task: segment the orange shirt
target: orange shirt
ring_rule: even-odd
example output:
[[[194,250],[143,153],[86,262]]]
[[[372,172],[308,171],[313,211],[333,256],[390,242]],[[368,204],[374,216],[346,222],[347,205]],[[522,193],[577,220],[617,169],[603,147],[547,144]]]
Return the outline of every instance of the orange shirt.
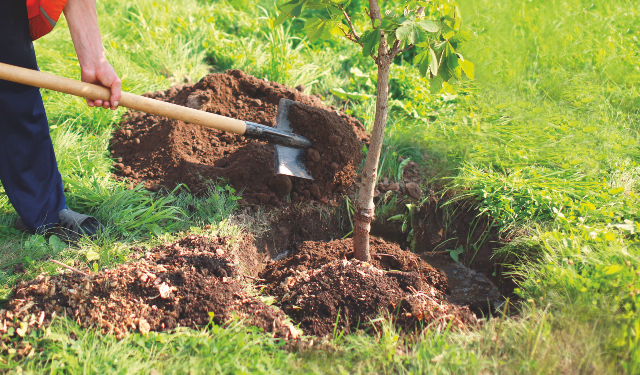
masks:
[[[27,7],[30,30],[32,40],[35,40],[49,33],[55,26],[62,12],[67,0],[27,0]]]

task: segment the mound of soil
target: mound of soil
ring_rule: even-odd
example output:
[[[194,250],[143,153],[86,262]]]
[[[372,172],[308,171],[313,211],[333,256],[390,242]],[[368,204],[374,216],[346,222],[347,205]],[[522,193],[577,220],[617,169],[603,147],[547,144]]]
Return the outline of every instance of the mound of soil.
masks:
[[[307,150],[307,167],[313,176],[320,184],[325,183],[324,190],[330,192],[337,188],[343,193],[357,178],[356,170],[362,159],[362,144],[355,133],[353,125],[344,120],[338,112],[331,112],[324,109],[298,103],[290,106],[289,120],[293,129],[310,140],[314,147]],[[298,202],[300,193],[304,199],[304,191],[292,193],[292,201]],[[314,191],[310,190],[310,194],[317,199],[322,196],[322,191]],[[345,180],[350,182],[348,186],[344,185]]]
[[[126,178],[134,183],[141,183],[154,192],[163,187],[170,190],[182,182],[195,194],[206,192],[208,182],[223,179],[243,192],[244,203],[281,205],[288,194],[295,201],[330,199],[350,190],[355,180],[355,170],[362,158],[361,147],[366,138],[363,126],[354,118],[324,106],[317,97],[307,95],[274,82],[267,82],[248,75],[239,70],[231,70],[223,74],[210,74],[194,85],[177,85],[166,91],[159,91],[146,96],[172,103],[274,127],[279,98],[287,98],[302,103],[292,107],[291,125],[295,132],[308,137],[314,142],[314,149],[308,151],[311,171],[316,181],[274,175],[274,150],[272,145],[240,136],[157,116],[131,111],[125,117],[119,130],[114,133],[111,143],[112,156],[118,161],[114,166],[114,179]]]
[[[19,284],[15,289],[14,297],[0,313],[0,334],[11,333],[25,335],[18,330],[48,324],[53,316],[65,314],[78,322],[84,327],[98,327],[102,333],[110,333],[119,338],[124,337],[129,331],[138,330],[142,333],[170,330],[178,326],[197,328],[207,324],[211,318],[211,313],[216,324],[225,324],[235,316],[245,319],[246,324],[259,327],[275,336],[287,338],[296,335],[295,329],[286,323],[286,315],[248,293],[239,281],[235,279],[237,264],[228,260],[227,238],[221,237],[189,236],[175,242],[159,246],[151,250],[139,261],[121,265],[116,268],[85,276],[74,273],[57,276],[42,276],[33,281]]]
[[[385,311],[395,316],[394,322],[406,332],[430,324],[451,324],[459,329],[476,323],[476,318],[468,308],[449,304],[445,294],[448,288],[446,277],[442,272],[433,268],[412,253],[401,250],[398,245],[388,243],[372,237],[371,250],[373,259],[372,264],[353,260],[353,240],[348,239],[325,242],[304,242],[296,254],[268,265],[260,275],[267,282],[266,291],[276,297],[282,309],[308,334],[322,336],[332,334],[337,319],[339,329],[349,332],[362,328]]]
[[[354,256],[352,238],[323,242],[304,241],[298,248],[296,253],[282,260],[268,264],[259,276],[276,287],[288,277],[294,276],[300,273],[319,268],[334,260],[351,260]],[[396,244],[386,242],[380,238],[371,237],[370,248],[372,259],[371,263],[377,268],[389,271],[414,272],[427,284],[433,286],[440,296],[444,296],[449,288],[446,277],[443,272],[432,267],[415,254],[403,250]]]
[[[369,264],[353,260],[338,260],[326,264],[320,268],[289,277],[280,285],[274,291],[282,308],[292,319],[300,324],[305,333],[320,336],[325,336],[333,333],[338,319],[337,329],[348,333],[370,326],[370,322],[386,310],[394,317],[394,323],[405,331],[410,331],[433,324],[451,325],[460,329],[476,323],[475,316],[467,308],[449,304],[441,298],[441,293],[430,285],[422,283],[418,274],[414,272],[384,271]]]

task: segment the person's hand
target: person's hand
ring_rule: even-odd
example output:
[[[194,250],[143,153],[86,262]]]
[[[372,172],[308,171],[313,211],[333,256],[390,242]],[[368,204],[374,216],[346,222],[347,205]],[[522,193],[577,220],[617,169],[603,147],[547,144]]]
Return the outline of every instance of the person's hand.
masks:
[[[81,66],[81,80],[84,82],[100,85],[111,89],[111,96],[109,101],[87,99],[87,104],[91,107],[97,107],[110,108],[113,110],[117,109],[121,98],[121,81],[114,69],[110,64],[104,60],[95,66]]]
[[[96,5],[96,0],[68,0],[64,8],[65,15],[81,69],[81,80],[85,82],[104,86],[111,90],[111,95],[109,101],[97,100],[87,100],[87,104],[91,107],[97,106],[106,108],[117,109],[121,96],[121,81],[112,66],[107,62],[97,22]]]

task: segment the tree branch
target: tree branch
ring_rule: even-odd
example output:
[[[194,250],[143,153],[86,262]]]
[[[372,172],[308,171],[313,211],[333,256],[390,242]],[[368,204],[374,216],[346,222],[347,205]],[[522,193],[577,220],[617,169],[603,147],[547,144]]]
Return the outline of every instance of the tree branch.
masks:
[[[402,49],[398,48],[400,47],[400,41],[396,40],[389,54],[391,59],[395,58],[398,55],[414,47],[414,44],[411,44]]]
[[[52,259],[49,261],[65,268],[70,270],[81,275],[86,276],[90,276],[90,274],[84,272],[78,269],[65,264],[56,260],[52,260]]]
[[[339,27],[339,28],[342,33],[343,33],[344,37],[354,42],[360,44],[359,41],[359,39],[355,39],[350,33],[345,32],[341,24]]]
[[[350,17],[344,8],[340,4],[339,8],[343,13],[343,14],[345,17],[350,28],[352,34],[355,39],[355,41],[359,41],[360,38],[357,33],[353,25]]]
[[[407,51],[414,47],[413,44],[409,44],[409,45],[405,47],[396,53],[396,55],[398,55],[404,52],[405,51]],[[394,56],[395,58],[395,55]]]
[[[398,40],[396,39],[389,53],[391,59],[393,59],[398,52],[400,44],[400,40]]]

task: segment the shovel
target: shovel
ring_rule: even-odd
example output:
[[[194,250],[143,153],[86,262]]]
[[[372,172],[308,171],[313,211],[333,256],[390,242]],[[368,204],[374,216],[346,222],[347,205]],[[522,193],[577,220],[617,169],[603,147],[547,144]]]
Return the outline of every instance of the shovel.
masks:
[[[294,102],[284,98],[280,99],[275,128],[223,116],[129,93],[123,91],[119,105],[135,110],[220,130],[248,137],[275,143],[275,169],[277,174],[281,174],[314,180],[304,164],[306,160],[304,150],[312,145],[308,139],[298,135],[293,134],[288,120],[289,106]],[[100,86],[16,66],[0,63],[0,79],[65,93],[93,100],[109,101],[111,93],[110,89]]]

